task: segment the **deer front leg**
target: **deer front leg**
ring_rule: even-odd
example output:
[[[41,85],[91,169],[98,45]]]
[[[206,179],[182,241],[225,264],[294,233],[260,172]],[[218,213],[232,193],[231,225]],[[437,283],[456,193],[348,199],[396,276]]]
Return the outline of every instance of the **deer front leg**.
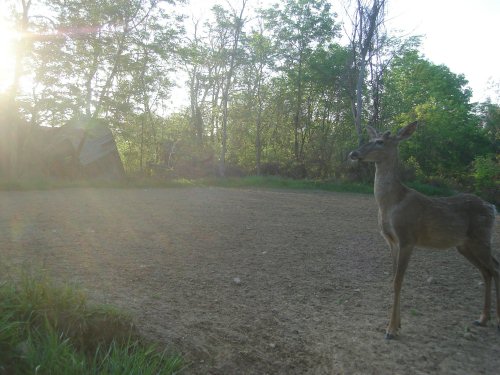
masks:
[[[393,339],[396,335],[401,325],[400,310],[400,300],[401,290],[405,272],[407,268],[410,258],[412,252],[413,246],[400,246],[397,252],[397,260],[395,273],[393,281],[394,297],[389,324],[387,328],[385,338],[388,339]]]
[[[473,323],[478,326],[486,326],[488,321],[490,317],[491,301],[491,287],[492,283],[491,282],[492,276],[485,270],[481,270],[484,282],[484,301],[483,310],[481,314],[479,319],[474,321]]]
[[[394,279],[397,270],[398,260],[399,248],[395,242],[387,240],[388,243],[390,248],[392,261],[392,276]]]
[[[381,227],[382,227],[381,233],[383,237],[388,245],[390,249],[392,261],[392,275],[394,278],[397,268],[397,263],[399,248],[397,244],[397,240],[395,238],[387,228],[386,224],[382,223]]]

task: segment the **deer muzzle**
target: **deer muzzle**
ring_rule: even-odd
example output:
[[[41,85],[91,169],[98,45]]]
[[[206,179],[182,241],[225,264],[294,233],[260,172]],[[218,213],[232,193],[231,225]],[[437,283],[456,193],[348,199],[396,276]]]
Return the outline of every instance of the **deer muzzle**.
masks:
[[[357,160],[361,160],[360,153],[356,150],[351,152],[350,152],[349,156],[348,156],[350,160],[356,161]]]

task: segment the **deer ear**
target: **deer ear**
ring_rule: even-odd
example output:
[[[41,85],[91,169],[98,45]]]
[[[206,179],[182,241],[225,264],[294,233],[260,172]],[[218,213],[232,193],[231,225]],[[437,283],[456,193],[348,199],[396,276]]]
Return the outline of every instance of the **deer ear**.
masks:
[[[399,141],[404,140],[410,137],[415,131],[418,125],[418,122],[416,121],[409,124],[403,128],[398,131],[397,136],[397,140]]]
[[[370,139],[374,139],[379,137],[379,134],[376,129],[372,127],[369,125],[367,125],[366,128],[368,132]]]

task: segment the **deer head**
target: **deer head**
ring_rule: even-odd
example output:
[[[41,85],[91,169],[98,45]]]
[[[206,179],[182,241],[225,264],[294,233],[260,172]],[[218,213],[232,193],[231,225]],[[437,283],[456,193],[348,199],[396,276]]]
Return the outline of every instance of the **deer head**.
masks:
[[[353,151],[349,155],[349,159],[354,160],[372,162],[382,162],[385,160],[394,160],[397,156],[397,147],[399,142],[408,138],[413,134],[416,129],[418,124],[417,122],[413,122],[398,131],[397,135],[391,135],[390,130],[380,134],[377,130],[370,126],[366,126],[370,137],[370,141],[359,148]]]

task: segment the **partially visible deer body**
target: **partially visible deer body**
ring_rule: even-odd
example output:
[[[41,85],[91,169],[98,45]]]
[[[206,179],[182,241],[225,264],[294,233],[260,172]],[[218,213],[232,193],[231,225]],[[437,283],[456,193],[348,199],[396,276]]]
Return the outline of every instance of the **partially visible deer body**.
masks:
[[[475,324],[485,326],[489,318],[491,306],[491,294],[492,278],[495,283],[497,305],[496,309],[498,329],[500,330],[500,298],[499,263],[492,254],[491,240],[495,218],[495,207],[472,194],[460,194],[452,197],[440,198],[429,198],[403,185],[397,177],[398,155],[398,143],[412,135],[418,125],[414,122],[401,129],[395,136],[387,132],[381,134],[371,127],[367,127],[371,140],[348,156],[353,160],[375,162],[376,166],[374,193],[379,209],[378,219],[381,232],[390,248],[393,260],[393,273],[394,300],[385,337],[390,340],[395,337],[401,324],[400,311],[400,296],[403,279],[413,248],[417,246],[440,249],[456,247],[461,254],[480,271],[484,280],[485,293],[483,311]]]

